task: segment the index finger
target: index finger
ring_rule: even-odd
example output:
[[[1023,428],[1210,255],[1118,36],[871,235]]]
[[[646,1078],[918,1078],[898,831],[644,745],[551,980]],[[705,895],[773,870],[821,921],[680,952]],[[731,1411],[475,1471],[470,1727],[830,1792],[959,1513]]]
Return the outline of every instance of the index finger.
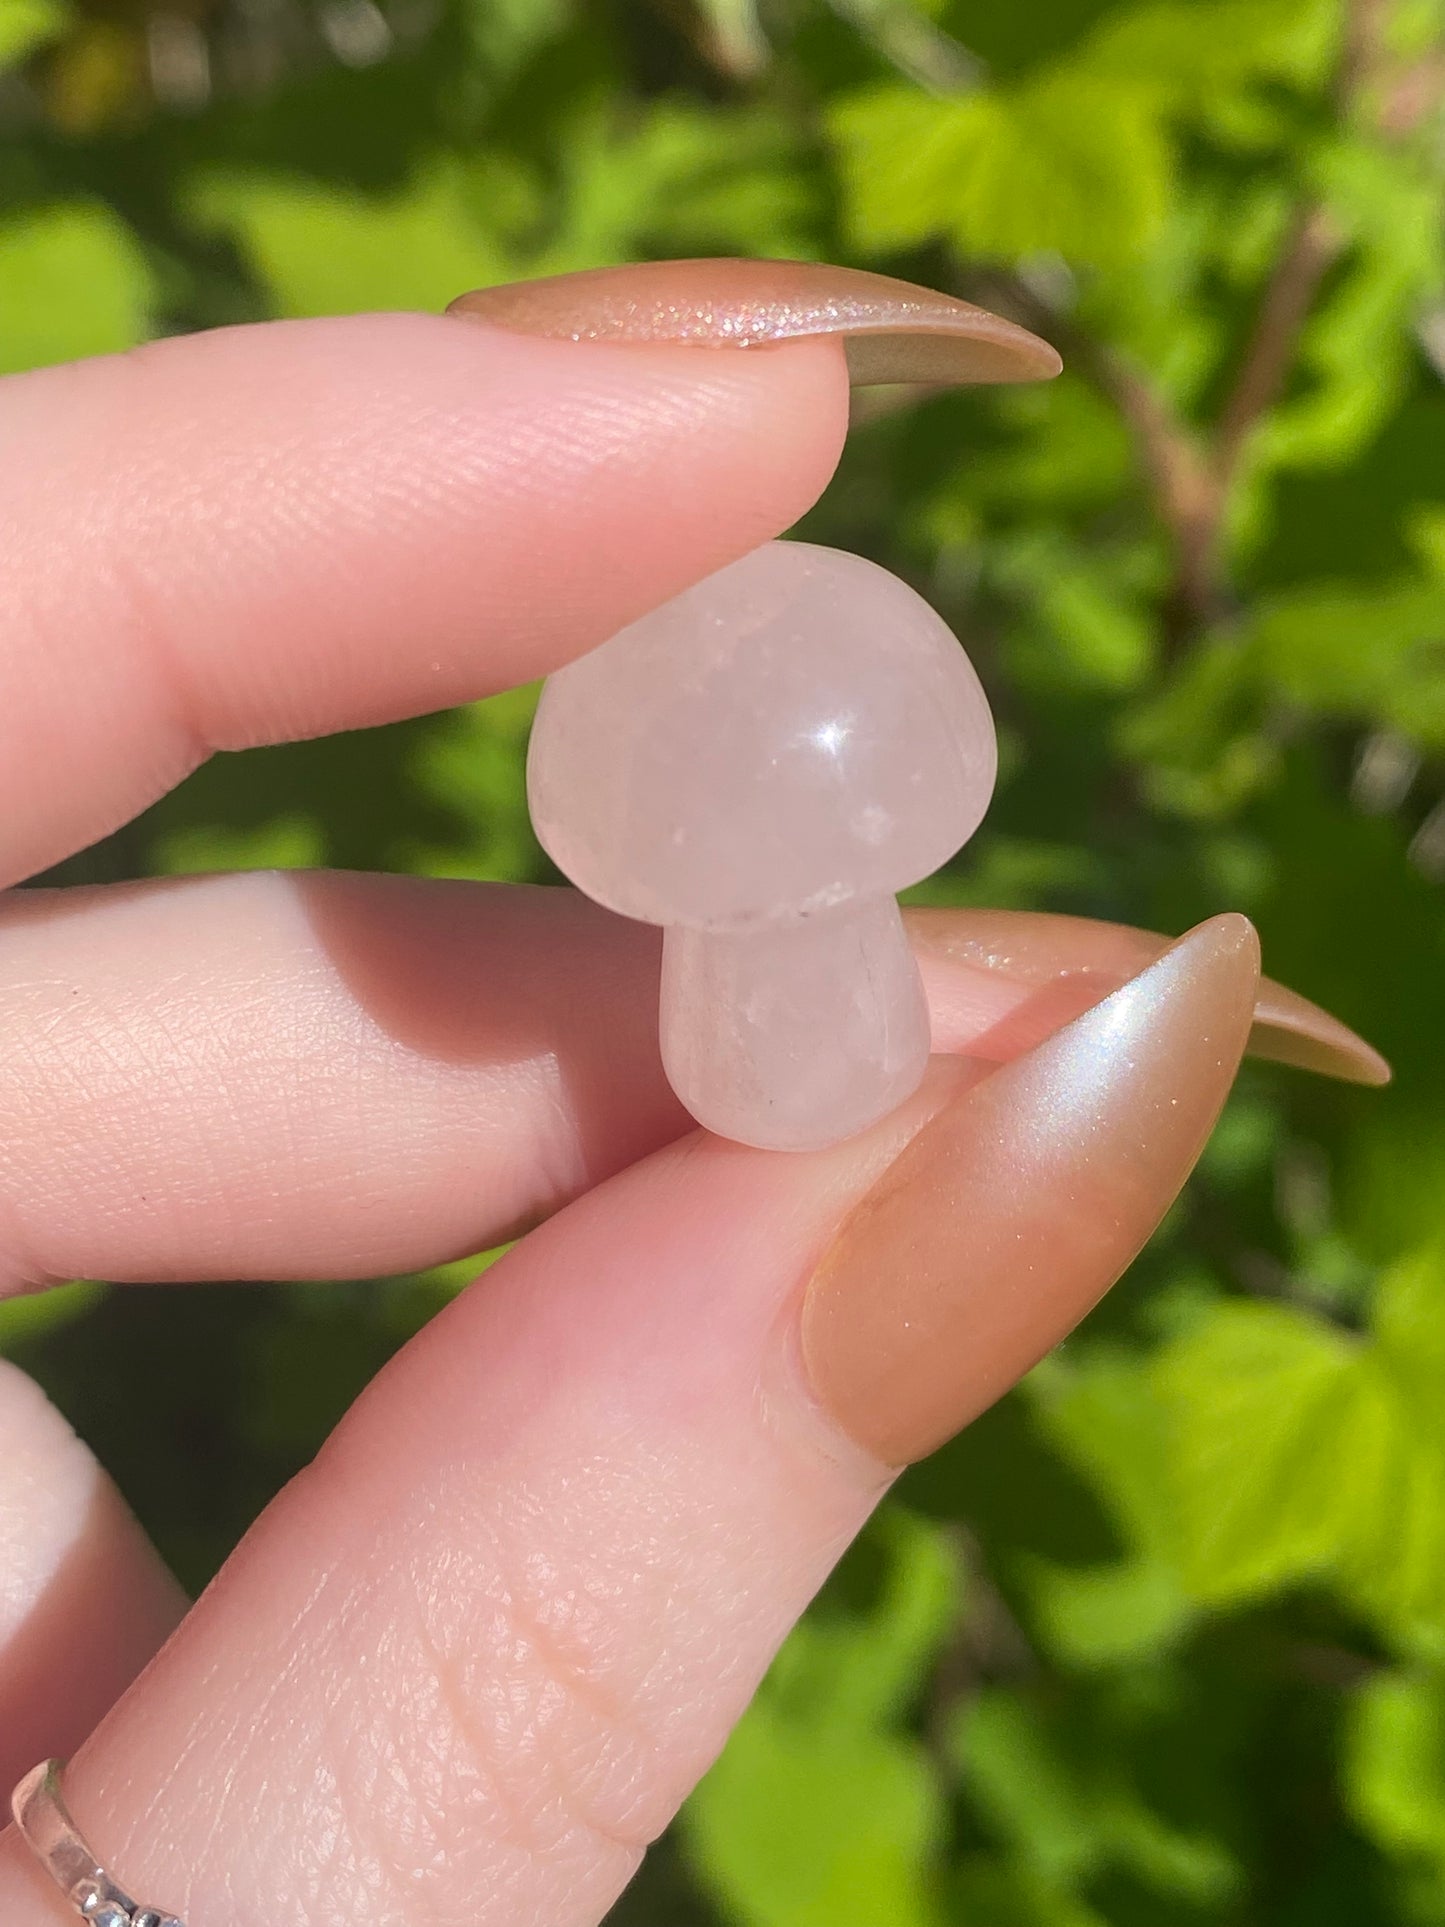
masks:
[[[239,327],[0,381],[0,886],[20,879],[110,831],[175,784],[211,752],[371,725],[469,700],[547,672],[707,573],[780,532],[816,499],[834,468],[846,425],[847,374],[837,341],[805,340],[753,352],[540,339],[458,318],[393,314]]]

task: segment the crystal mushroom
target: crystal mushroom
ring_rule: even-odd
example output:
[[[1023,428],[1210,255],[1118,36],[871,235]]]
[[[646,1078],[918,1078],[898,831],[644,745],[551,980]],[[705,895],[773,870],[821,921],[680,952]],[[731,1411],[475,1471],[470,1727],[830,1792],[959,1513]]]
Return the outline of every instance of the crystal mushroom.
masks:
[[[996,743],[987,701],[970,662],[939,616],[905,583],[861,557],[804,543],[772,542],[716,573],[549,678],[540,700],[528,758],[528,796],[536,833],[559,868],[593,898],[623,915],[665,926],[659,1035],[668,1079],[693,1116],[716,1133],[763,1148],[811,1149],[849,1137],[892,1109],[918,1086],[929,1051],[928,1009],[893,893],[931,873],[973,835],[989,802],[996,774]]]

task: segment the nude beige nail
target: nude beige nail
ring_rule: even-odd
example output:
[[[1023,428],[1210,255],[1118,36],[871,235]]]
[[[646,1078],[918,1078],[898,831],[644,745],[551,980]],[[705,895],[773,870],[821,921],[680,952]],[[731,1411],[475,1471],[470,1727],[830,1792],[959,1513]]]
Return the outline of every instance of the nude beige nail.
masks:
[[[1052,991],[1075,983],[1082,993],[1075,1008],[1081,1009],[1143,970],[1170,947],[1171,938],[1134,927],[1060,914],[981,909],[915,908],[904,913],[914,950]],[[1391,1081],[1390,1063],[1364,1039],[1323,1008],[1268,977],[1260,980],[1247,1054],[1362,1085],[1380,1087]]]
[[[1053,377],[1063,365],[1055,349],[1029,331],[966,301],[877,273],[819,263],[738,258],[709,258],[630,264],[474,290],[453,301],[446,312],[523,332],[561,339],[757,348],[805,336],[835,337],[842,340],[852,383],[1001,383]]]
[[[1138,976],[1032,1051],[962,1093],[927,1123],[847,1220],[806,1289],[801,1328],[803,1362],[816,1396],[846,1433],[886,1465],[904,1465],[935,1449],[994,1401],[1082,1318],[1138,1254],[1181,1189],[1218,1116],[1248,1039],[1258,979],[1258,940],[1246,918],[1221,915],[1186,935]]]

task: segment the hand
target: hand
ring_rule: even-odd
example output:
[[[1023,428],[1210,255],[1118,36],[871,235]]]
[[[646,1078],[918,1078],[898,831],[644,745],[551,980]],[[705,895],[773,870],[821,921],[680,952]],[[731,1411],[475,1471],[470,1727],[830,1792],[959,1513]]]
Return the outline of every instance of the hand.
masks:
[[[430,1265],[548,1219],[394,1360],[190,1611],[104,1478],[31,1383],[0,1365],[0,1778],[74,1747],[69,1804],[117,1880],[196,1927],[258,1921],[309,1927],[586,1927],[600,1918],[736,1721],[769,1657],[894,1474],[990,1402],[1078,1319],[1141,1245],[1189,1172],[1246,1043],[1257,993],[1254,936],[1241,918],[1218,918],[1145,969],[1160,943],[1102,926],[936,913],[915,923],[943,1059],[914,1103],[866,1137],[810,1157],[759,1154],[692,1132],[661,1077],[654,1039],[658,937],[565,893],[344,875],[250,876],[11,896],[0,914],[0,1293],[66,1278],[344,1277]],[[233,330],[1,385],[0,883],[17,881],[118,825],[215,750],[383,722],[534,678],[793,521],[823,489],[846,427],[846,372],[835,339],[752,351],[546,341],[461,319],[397,316]],[[1274,1051],[1365,1077],[1370,1054],[1318,1011],[1268,989],[1256,1036]],[[0,1843],[0,1918],[10,1927],[73,1927],[75,1916],[11,1831]],[[168,1634],[156,1664],[105,1713]]]

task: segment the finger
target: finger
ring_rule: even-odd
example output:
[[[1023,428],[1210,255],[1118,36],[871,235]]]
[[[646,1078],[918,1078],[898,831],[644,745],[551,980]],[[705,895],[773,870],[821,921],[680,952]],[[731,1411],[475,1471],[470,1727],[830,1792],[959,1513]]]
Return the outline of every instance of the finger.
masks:
[[[39,1388],[17,1368],[0,1358],[0,1784],[7,1788],[38,1759],[67,1752],[77,1745],[168,1635],[184,1611],[184,1598],[109,1480]]]
[[[1208,924],[1095,1011],[991,1077],[952,1065],[906,1113],[852,1144],[811,1156],[772,1156],[695,1135],[600,1187],[535,1234],[421,1334],[364,1395],[315,1465],[273,1506],[152,1668],[70,1767],[70,1803],[102,1859],[143,1898],[207,1927],[246,1917],[323,1926],[365,1918],[388,1927],[593,1927],[721,1743],[782,1636],[887,1483],[889,1469],[980,1409],[1084,1312],[1153,1229],[1197,1155],[1242,1051],[1253,1005],[1258,949],[1242,918]],[[0,1850],[0,1916],[15,1927],[61,1927],[65,1914],[11,1838]],[[877,1373],[847,1340],[848,1308],[867,1327]]]
[[[692,1126],[664,1079],[657,1047],[658,932],[605,913],[575,893],[334,873],[193,878],[110,890],[18,893],[0,912],[0,1290],[75,1275],[124,1280],[259,1276],[364,1276],[439,1263],[497,1242]],[[1167,945],[1165,939],[1079,920],[951,910],[908,913],[925,969],[937,1049],[1000,1060],[1020,1053],[1126,980]],[[1297,1021],[1346,1076],[1369,1048],[1316,1008],[1295,999]],[[1260,1010],[1281,1008],[1289,993],[1264,986]]]
[[[751,353],[540,340],[452,317],[382,315],[237,328],[159,343],[131,355],[36,372],[0,383],[0,588],[0,883],[28,874],[118,825],[217,749],[325,733],[440,708],[547,672],[693,581],[779,532],[813,502],[833,470],[846,424],[846,368],[836,342],[804,340]]]
[[[0,913],[0,1291],[55,1278],[368,1277],[444,1261],[489,1246],[690,1125],[662,1075],[656,1041],[659,933],[608,914],[573,892],[323,873],[200,878],[98,891],[19,892]]]

